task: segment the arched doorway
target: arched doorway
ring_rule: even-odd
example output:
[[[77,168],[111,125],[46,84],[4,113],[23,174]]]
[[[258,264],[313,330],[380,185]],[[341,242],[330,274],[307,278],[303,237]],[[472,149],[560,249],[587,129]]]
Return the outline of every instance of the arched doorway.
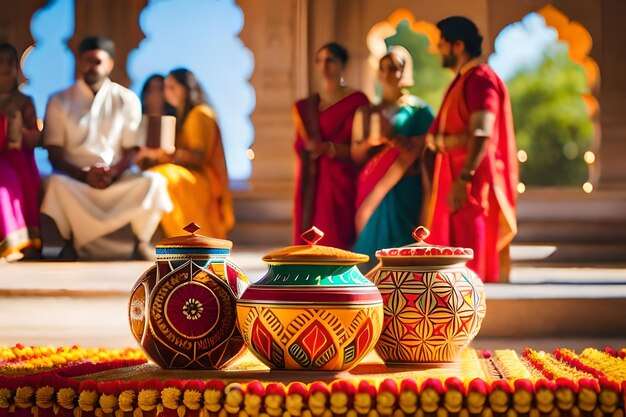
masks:
[[[66,42],[71,38],[74,32],[74,0],[53,0],[33,14],[31,21],[31,32],[35,43],[25,51],[20,61],[21,67],[27,81],[21,88],[25,94],[30,95],[34,101],[38,118],[43,120],[48,99],[50,95],[71,85],[74,80],[75,63],[73,55]],[[49,175],[52,171],[46,150],[42,148],[35,148],[35,155],[38,167],[41,175]]]
[[[519,189],[522,193],[526,186],[565,186],[582,187],[587,192],[591,192],[597,176],[596,150],[599,146],[598,104],[593,94],[598,82],[599,74],[597,64],[588,56],[592,42],[589,32],[580,23],[572,22],[561,12],[549,5],[504,28],[495,40],[495,52],[489,59],[490,64],[507,84],[511,98],[519,154],[521,183]]]
[[[364,89],[371,97],[378,96],[376,80],[379,59],[386,54],[391,46],[398,45],[405,47],[409,52],[413,60],[413,77],[415,84],[408,90],[413,94],[421,98],[429,104],[435,112],[439,110],[445,90],[453,78],[453,73],[449,70],[442,68],[437,48],[437,44],[439,40],[439,31],[434,24],[424,21],[416,21],[412,13],[408,9],[400,8],[395,11],[384,20],[375,24],[369,31],[367,35],[367,44],[369,52],[367,63],[368,69],[366,83]]]
[[[129,55],[127,69],[132,82],[131,88],[138,93],[149,76],[155,73],[166,74],[176,67],[187,67],[197,76],[217,114],[225,150],[230,180],[246,182],[251,173],[251,163],[247,153],[253,141],[254,130],[249,117],[255,105],[255,94],[249,82],[254,66],[254,58],[238,37],[243,27],[243,12],[234,0],[214,2],[200,2],[196,0],[179,0],[175,2],[167,1],[154,1],[149,3],[140,15],[140,26],[146,37]]]

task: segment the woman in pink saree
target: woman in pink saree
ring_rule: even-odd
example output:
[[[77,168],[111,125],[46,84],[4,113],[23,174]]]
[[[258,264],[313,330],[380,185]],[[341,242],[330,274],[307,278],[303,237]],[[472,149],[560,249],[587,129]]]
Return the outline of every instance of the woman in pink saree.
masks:
[[[35,109],[31,98],[21,93],[18,89],[17,77],[18,69],[18,55],[16,49],[10,44],[1,42],[0,47],[0,261],[15,261],[23,257],[22,250],[29,248],[38,250],[42,247],[39,232],[39,202],[40,178],[35,162],[33,150],[38,140],[39,132],[37,126]]]
[[[348,59],[347,50],[335,43],[329,43],[318,50],[315,60],[317,72],[321,79],[318,92],[295,103],[293,110],[293,114],[296,131],[295,147],[297,158],[296,188],[294,206],[294,244],[302,244],[301,234],[313,225],[325,232],[324,245],[347,249],[351,247],[355,239],[354,217],[355,213],[356,184],[358,169],[351,159],[350,154],[352,123],[357,108],[368,105],[369,101],[363,93],[346,86],[342,83],[342,74]]]

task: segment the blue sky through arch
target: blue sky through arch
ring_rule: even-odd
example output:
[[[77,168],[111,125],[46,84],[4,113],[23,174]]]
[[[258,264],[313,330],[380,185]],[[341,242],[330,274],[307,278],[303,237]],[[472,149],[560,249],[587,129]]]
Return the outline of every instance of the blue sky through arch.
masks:
[[[129,55],[127,69],[132,82],[132,90],[139,94],[145,80],[154,73],[165,75],[171,70],[178,67],[186,67],[196,75],[208,97],[210,104],[216,111],[224,145],[229,172],[231,180],[247,180],[251,174],[251,163],[246,152],[253,142],[254,132],[250,117],[255,105],[255,93],[249,82],[254,66],[254,57],[238,37],[243,27],[244,17],[241,8],[232,0],[151,0],[140,15],[140,26],[146,37]]]
[[[549,46],[558,42],[558,35],[555,29],[546,25],[544,18],[535,12],[526,15],[521,21],[506,26],[498,35],[495,40],[494,47],[495,52],[489,58],[489,64],[506,83],[510,80],[520,71],[536,69],[544,59],[544,52]]]

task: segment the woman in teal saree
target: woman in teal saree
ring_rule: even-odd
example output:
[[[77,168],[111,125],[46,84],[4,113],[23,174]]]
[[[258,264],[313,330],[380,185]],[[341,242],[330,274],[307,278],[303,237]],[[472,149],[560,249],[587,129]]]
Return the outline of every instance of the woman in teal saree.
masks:
[[[370,108],[361,108],[355,116],[351,154],[354,162],[363,166],[358,179],[357,191],[355,225],[358,236],[353,250],[370,256],[370,262],[362,266],[367,270],[377,263],[375,253],[377,249],[407,245],[412,242],[412,231],[419,223],[422,201],[422,185],[419,162],[424,145],[424,137],[434,117],[431,108],[418,97],[408,94],[404,88],[413,84],[410,54],[404,48],[394,47],[392,51],[380,59],[378,76],[382,90],[382,103]]]

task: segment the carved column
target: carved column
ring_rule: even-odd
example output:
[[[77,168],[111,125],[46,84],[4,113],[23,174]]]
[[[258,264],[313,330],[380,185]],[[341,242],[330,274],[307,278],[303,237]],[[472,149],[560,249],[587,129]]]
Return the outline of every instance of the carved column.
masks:
[[[307,18],[308,0],[291,1],[273,0],[239,0],[238,3],[244,12],[245,26],[240,36],[245,45],[254,53],[255,68],[251,81],[256,93],[256,106],[252,116],[255,132],[253,170],[250,182],[252,189],[267,188],[278,188],[291,194],[294,174],[293,143],[294,128],[291,117],[291,105],[299,98],[307,94],[306,80]]]
[[[33,40],[29,30],[30,22],[32,16],[35,12],[46,4],[47,0],[16,1],[12,0],[0,0],[0,9],[2,12],[0,15],[0,42],[10,42],[16,47],[19,53],[23,53],[25,49],[33,44]]]
[[[600,185],[609,187],[614,186],[622,187],[626,182],[626,169],[624,168],[626,156],[626,120],[624,116],[624,110],[626,106],[626,78],[623,73],[626,65],[626,56],[623,52],[626,41],[626,31],[622,17],[626,15],[626,2],[619,0],[604,0],[600,2],[602,21],[602,39],[601,50],[607,51],[599,62],[601,73],[600,102],[602,137],[600,149],[601,171]]]
[[[127,56],[130,51],[135,48],[144,37],[139,25],[139,14],[147,4],[147,0],[95,0],[83,1],[77,0],[75,4],[75,29],[73,38],[69,41],[69,47],[76,53],[80,42],[85,36],[102,35],[111,38],[115,43],[116,47],[115,66],[111,76],[112,80],[125,86],[130,86],[130,80],[126,72]]]

